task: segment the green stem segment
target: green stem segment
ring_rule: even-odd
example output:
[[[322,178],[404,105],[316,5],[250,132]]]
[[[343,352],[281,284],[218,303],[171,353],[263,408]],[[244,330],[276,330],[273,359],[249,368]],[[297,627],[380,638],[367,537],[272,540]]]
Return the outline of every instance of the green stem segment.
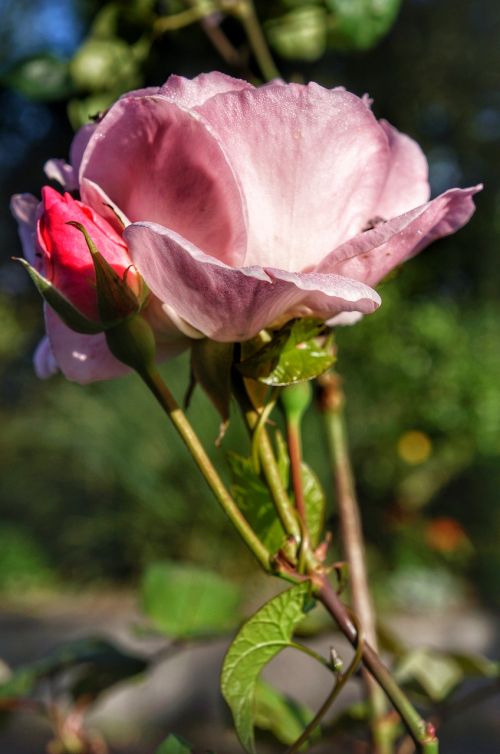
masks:
[[[205,451],[191,425],[166,385],[156,367],[149,367],[137,371],[168,416],[187,447],[206,481],[229,519],[265,571],[270,571],[270,554],[254,532],[232,498]]]
[[[358,641],[355,653],[346,671],[342,673],[337,673],[337,677],[336,682],[332,690],[314,717],[309,723],[300,736],[285,754],[297,754],[301,747],[310,737],[319,725],[331,706],[337,698],[349,679],[356,670],[362,659],[362,652],[364,641],[360,631],[357,631]]]
[[[339,375],[328,373],[319,379],[322,390],[322,405],[328,437],[328,442],[336,488],[336,499],[339,517],[343,550],[349,566],[349,581],[351,589],[353,607],[362,627],[368,642],[377,651],[377,641],[375,615],[368,582],[362,525],[349,452],[349,446],[344,415],[344,398]],[[363,675],[369,703],[372,733],[376,754],[392,754],[396,727],[387,720],[387,703],[383,691],[368,672],[364,671]]]
[[[438,754],[439,746],[433,726],[422,719],[403,691],[398,685],[375,651],[368,643],[364,643],[362,653],[363,664],[370,672],[377,682],[383,689],[394,707],[401,717],[409,733],[422,754]],[[342,632],[355,648],[358,644],[358,632],[346,608],[343,604],[327,578],[323,576],[316,581],[316,596],[332,616]]]
[[[275,64],[269,49],[263,32],[255,11],[253,0],[241,0],[241,2],[236,3],[234,11],[235,15],[239,18],[244,28],[254,55],[264,78],[268,81],[281,77]]]

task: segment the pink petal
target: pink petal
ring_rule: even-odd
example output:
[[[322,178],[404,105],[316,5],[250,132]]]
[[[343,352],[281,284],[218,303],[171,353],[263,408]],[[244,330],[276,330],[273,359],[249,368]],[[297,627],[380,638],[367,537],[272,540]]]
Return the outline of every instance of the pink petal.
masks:
[[[389,219],[415,208],[428,201],[430,196],[430,187],[428,181],[428,164],[424,154],[418,144],[408,136],[398,131],[385,120],[378,121],[388,137],[390,150],[390,162],[389,171],[383,191],[376,208],[374,214],[384,219]]]
[[[36,349],[33,359],[35,371],[36,375],[41,379],[48,379],[60,370],[54,355],[48,337],[44,336],[39,343]]]
[[[430,202],[379,225],[373,229],[359,234],[353,239],[334,250],[316,269],[320,272],[333,272],[353,278],[372,286],[377,284],[388,272],[416,254],[436,239],[453,233],[467,223],[475,210],[472,196],[480,190],[482,185],[466,189],[451,189]]]
[[[50,307],[45,305],[45,318],[47,334],[55,361],[67,379],[83,384],[101,380],[112,379],[124,375],[130,371],[126,366],[122,364],[112,355],[107,346],[104,334],[92,335],[86,335],[75,332],[65,325]]]
[[[255,88],[246,81],[234,78],[219,72],[202,73],[191,80],[177,75],[171,75],[160,89],[160,93],[173,102],[188,109],[202,104],[207,100],[216,95],[222,93]]]
[[[44,163],[44,169],[43,167],[46,176],[49,180],[53,180],[59,183],[66,191],[72,191],[78,188],[78,179],[77,174],[72,165],[68,164],[65,160],[57,158],[53,158]]]
[[[36,254],[36,226],[38,213],[38,209],[40,202],[36,197],[28,193],[12,195],[10,206],[11,212],[18,224],[18,231],[26,260],[34,267],[39,268],[39,260]]]
[[[221,147],[198,114],[185,111],[162,96],[125,97],[118,101],[97,126],[85,152],[80,173],[83,202],[88,200],[85,180],[89,179],[100,187],[131,221],[144,220],[158,222],[185,236],[218,258],[235,264],[244,254],[246,231],[244,207],[238,183]]]
[[[75,175],[78,176],[84,152],[96,128],[96,123],[90,123],[81,127],[76,133],[73,139],[70,149],[70,162],[75,172]]]
[[[372,215],[386,180],[389,152],[387,136],[361,98],[341,90],[328,90],[315,84],[283,86],[279,84],[216,95],[198,108],[217,134],[242,184],[248,211],[249,244],[245,265],[272,265],[289,270],[311,269],[333,248],[360,231]]]
[[[232,268],[204,253],[174,232],[152,223],[136,223],[128,227],[124,233],[134,262],[155,295],[168,304],[187,322],[210,338],[226,342],[246,340],[281,317],[315,313],[327,318],[343,310],[373,311],[380,302],[378,295],[367,286],[335,275],[309,274],[296,274],[276,269],[265,270],[259,267]]]
[[[50,362],[47,356],[47,350],[50,342],[50,351],[54,360],[67,379],[83,384],[96,381],[113,379],[129,373],[130,369],[116,359],[109,351],[104,334],[84,335],[75,332],[66,326],[49,306],[44,305],[48,342],[35,364],[39,377],[50,376],[49,370]],[[160,314],[155,308],[144,314],[154,329],[157,342],[157,361],[163,361],[176,356],[188,347],[190,341],[180,333],[165,313]]]
[[[101,187],[88,179],[84,178],[81,185],[81,192],[86,196],[86,204],[93,209],[102,218],[121,236],[123,230],[130,222],[121,210],[106,194]]]

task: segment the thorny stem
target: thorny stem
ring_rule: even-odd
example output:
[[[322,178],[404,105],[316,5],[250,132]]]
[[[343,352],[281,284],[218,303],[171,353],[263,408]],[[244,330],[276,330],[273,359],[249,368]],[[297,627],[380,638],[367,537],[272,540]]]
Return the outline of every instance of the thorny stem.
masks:
[[[363,534],[360,511],[355,488],[344,416],[344,396],[339,375],[330,372],[320,378],[321,394],[321,405],[324,415],[328,438],[328,442],[336,488],[336,496],[344,554],[349,566],[349,581],[351,588],[353,607],[369,643],[377,651],[377,641],[375,615],[368,582]],[[376,754],[390,754],[393,750],[393,742],[395,727],[386,723],[387,705],[383,691],[365,669],[363,675],[369,702],[372,732]]]
[[[362,659],[362,652],[364,643],[364,639],[361,630],[357,630],[358,639],[355,653],[346,671],[337,674],[336,682],[332,690],[317,713],[291,747],[287,750],[286,754],[296,754],[304,743],[308,740],[340,693],[349,679],[356,670]]]
[[[270,571],[270,553],[256,535],[235,503],[213,465],[187,418],[164,382],[159,372],[154,366],[138,373],[156,398],[172,422],[191,454],[207,483],[229,519],[265,571]]]
[[[363,645],[362,657],[364,665],[382,688],[394,707],[401,717],[406,728],[422,754],[438,754],[439,746],[433,726],[422,719],[405,694],[396,682],[373,648],[366,641]],[[320,576],[315,579],[317,597],[332,616],[340,629],[353,646],[357,646],[358,632],[346,608],[329,582],[326,576]]]

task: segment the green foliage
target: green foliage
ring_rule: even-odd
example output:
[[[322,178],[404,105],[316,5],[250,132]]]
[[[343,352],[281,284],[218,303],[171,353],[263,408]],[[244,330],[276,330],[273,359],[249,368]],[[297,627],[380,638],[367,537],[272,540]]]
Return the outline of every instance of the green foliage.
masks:
[[[65,673],[64,687],[75,702],[80,699],[93,700],[101,693],[117,683],[143,674],[148,666],[148,662],[143,659],[125,651],[105,639],[89,638],[66,643],[47,656],[33,663],[19,667],[5,683],[0,684],[0,699],[11,700],[32,697],[38,690],[41,683],[51,680],[62,679]],[[70,669],[72,674],[66,674]]]
[[[259,475],[255,471],[252,459],[243,457],[235,452],[230,452],[227,456],[233,479],[232,493],[238,506],[257,535],[271,553],[277,552],[285,541],[285,534],[278,517],[268,489]]]
[[[325,8],[317,6],[300,7],[282,16],[268,20],[264,27],[272,47],[281,57],[298,60],[313,61],[322,56],[326,50],[328,39],[328,14]]]
[[[191,746],[182,738],[173,734],[172,734],[160,745],[155,754],[191,754],[192,750]]]
[[[304,729],[313,718],[313,712],[304,705],[298,703],[291,699],[260,679],[255,685],[255,713],[254,722],[256,727],[269,732],[281,743],[291,745],[302,733]],[[319,733],[318,728],[312,740],[318,737]]]
[[[326,4],[332,14],[330,41],[334,48],[348,51],[369,49],[379,42],[382,37],[390,30],[397,16],[402,0],[326,0]]]
[[[254,725],[254,712],[256,685],[261,671],[282,650],[293,645],[292,638],[295,627],[303,618],[310,606],[310,584],[306,582],[292,587],[271,600],[246,622],[231,645],[225,657],[221,679],[221,691],[232,712],[236,731],[241,742],[247,752],[255,754]]]
[[[241,596],[240,589],[217,574],[190,564],[167,562],[158,562],[149,566],[144,576],[141,587],[141,604],[144,612],[155,628],[171,637],[180,639],[212,635],[225,632],[233,628],[238,621]]]
[[[312,546],[315,547],[319,544],[324,527],[326,504],[326,498],[321,484],[316,474],[311,467],[302,462],[301,468],[303,491],[308,529]]]
[[[45,550],[29,530],[4,523],[0,529],[0,590],[15,595],[21,592],[25,593],[29,590],[51,588],[57,585],[57,577],[49,565]]]
[[[2,82],[18,91],[25,96],[33,100],[44,101],[64,100],[73,92],[74,88],[71,78],[68,63],[51,54],[41,54],[35,56],[31,56],[19,62],[2,76]]]
[[[440,652],[425,648],[416,648],[405,654],[398,664],[395,670],[395,677],[401,684],[415,684],[419,690],[423,691],[432,702],[441,702],[449,697],[452,692],[467,678],[479,678],[500,679],[500,663],[492,661],[480,655],[469,655],[464,653]]]
[[[313,379],[331,367],[335,359],[328,339],[323,339],[326,329],[324,323],[316,319],[306,318],[293,320],[285,325],[282,329],[272,334],[272,339],[256,352],[237,365],[243,376],[249,377],[269,386],[284,386],[303,381]]]

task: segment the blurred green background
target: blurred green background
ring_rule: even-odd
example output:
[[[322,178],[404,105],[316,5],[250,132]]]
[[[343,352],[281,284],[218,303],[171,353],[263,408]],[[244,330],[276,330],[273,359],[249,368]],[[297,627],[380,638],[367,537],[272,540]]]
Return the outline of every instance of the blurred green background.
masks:
[[[398,607],[442,607],[473,599],[498,607],[500,450],[500,264],[500,9],[496,0],[404,0],[397,18],[398,1],[375,3],[306,0],[256,2],[283,77],[337,86],[374,97],[374,111],[417,139],[428,156],[433,195],[451,187],[485,183],[473,221],[457,235],[433,245],[382,285],[383,308],[356,326],[338,331],[339,369],[344,378],[353,455],[368,542],[372,579],[380,602]],[[30,358],[43,329],[40,302],[23,270],[9,259],[21,252],[14,223],[7,208],[11,193],[29,191],[39,195],[45,159],[66,156],[74,128],[130,87],[161,83],[172,71],[189,77],[214,68],[237,74],[218,54],[198,24],[152,37],[152,16],[185,11],[186,3],[141,1],[105,3],[60,0],[0,0],[0,235],[2,239],[0,269],[0,591],[15,593],[134,585],[145,565],[158,557],[184,557],[229,573],[249,571],[253,566],[225,522],[176,436],[135,377],[83,388],[57,377],[43,383],[34,376]],[[219,420],[205,398],[197,394],[189,413],[222,468],[226,450],[247,441],[236,416],[220,451],[213,447]],[[336,516],[320,414],[312,410],[305,425],[305,454],[327,487],[335,541]],[[189,378],[186,358],[165,365],[164,374],[180,399]],[[222,27],[233,45],[241,49],[251,74],[258,74],[237,20],[226,19]]]

